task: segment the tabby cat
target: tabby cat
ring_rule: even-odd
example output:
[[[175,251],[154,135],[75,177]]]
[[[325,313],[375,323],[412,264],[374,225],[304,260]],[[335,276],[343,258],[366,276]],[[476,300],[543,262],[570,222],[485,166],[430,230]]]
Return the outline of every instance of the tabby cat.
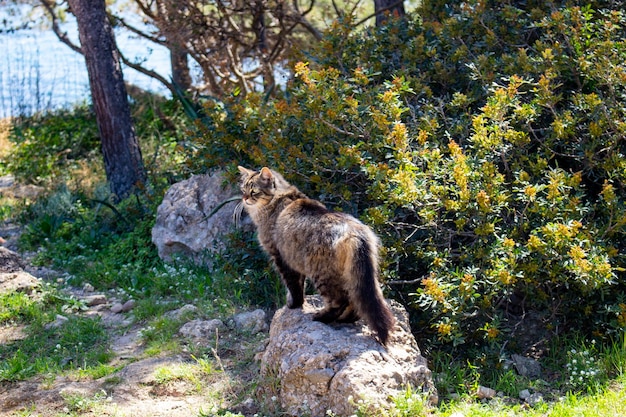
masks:
[[[259,172],[240,167],[242,199],[238,212],[244,207],[256,226],[260,244],[272,259],[287,288],[287,307],[296,308],[303,306],[305,277],[309,277],[325,302],[325,307],[314,315],[314,319],[323,323],[338,322],[353,322],[362,317],[376,333],[380,342],[385,345],[396,321],[385,301],[377,282],[378,268],[378,239],[371,229],[350,215],[330,211],[321,203],[308,197],[286,181],[280,174],[264,166]]]

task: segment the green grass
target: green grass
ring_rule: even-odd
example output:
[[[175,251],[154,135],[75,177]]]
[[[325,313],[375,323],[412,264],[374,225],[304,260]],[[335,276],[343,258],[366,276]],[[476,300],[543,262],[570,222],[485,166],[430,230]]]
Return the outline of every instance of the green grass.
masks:
[[[95,319],[75,316],[70,316],[68,321],[60,327],[47,329],[38,325],[34,325],[27,328],[28,336],[24,339],[7,344],[0,345],[0,381],[8,381],[23,380],[38,374],[57,373],[67,370],[86,369],[98,367],[110,360],[111,356],[108,346],[108,336],[99,319]]]

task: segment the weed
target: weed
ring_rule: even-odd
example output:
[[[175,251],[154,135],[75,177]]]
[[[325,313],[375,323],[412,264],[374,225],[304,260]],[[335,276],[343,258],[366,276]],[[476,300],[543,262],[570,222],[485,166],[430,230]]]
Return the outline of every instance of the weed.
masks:
[[[104,392],[99,392],[92,396],[87,396],[83,394],[75,392],[69,393],[60,393],[66,405],[66,410],[70,413],[77,413],[81,414],[86,413],[92,411],[95,406],[100,402],[107,398],[107,394]]]
[[[19,341],[0,346],[0,381],[22,380],[37,374],[60,371],[66,369],[88,369],[99,366],[109,361],[111,357],[108,347],[108,337],[99,320],[90,318],[76,317],[70,317],[66,323],[58,328],[46,328],[37,324],[31,325],[28,329],[28,337]]]
[[[11,322],[12,323],[23,323],[33,321],[41,318],[42,314],[41,308],[37,304],[32,298],[25,294],[20,292],[16,292],[14,293],[10,293],[0,294],[0,324]]]

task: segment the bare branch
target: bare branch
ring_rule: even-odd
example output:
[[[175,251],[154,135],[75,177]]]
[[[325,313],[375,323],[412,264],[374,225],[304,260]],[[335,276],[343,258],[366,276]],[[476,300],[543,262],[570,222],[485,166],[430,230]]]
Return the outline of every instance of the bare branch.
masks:
[[[40,2],[47,12],[50,17],[53,31],[59,40],[76,52],[82,55],[84,54],[80,46],[73,43],[69,38],[66,32],[62,32],[59,26],[59,19],[55,12],[54,8],[56,4],[54,0],[40,0]]]

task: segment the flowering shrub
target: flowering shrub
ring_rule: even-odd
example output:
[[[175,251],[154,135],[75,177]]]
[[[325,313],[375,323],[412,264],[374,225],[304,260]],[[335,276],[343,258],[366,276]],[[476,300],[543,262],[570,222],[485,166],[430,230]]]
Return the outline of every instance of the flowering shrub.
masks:
[[[517,311],[534,308],[550,311],[554,325],[597,322],[596,331],[607,333],[623,329],[624,320],[615,319],[623,293],[626,214],[623,195],[626,182],[626,69],[625,14],[621,11],[595,10],[590,6],[543,10],[541,4],[525,9],[499,3],[469,1],[440,10],[426,1],[419,17],[360,32],[338,22],[307,60],[293,64],[295,78],[280,96],[272,99],[254,94],[225,103],[208,102],[203,109],[212,122],[198,125],[200,135],[194,143],[190,164],[193,169],[226,163],[273,166],[306,192],[330,206],[357,214],[376,229],[383,241],[383,270],[392,295],[414,307],[415,330],[428,333],[443,342],[498,342],[507,331],[507,318]]]

